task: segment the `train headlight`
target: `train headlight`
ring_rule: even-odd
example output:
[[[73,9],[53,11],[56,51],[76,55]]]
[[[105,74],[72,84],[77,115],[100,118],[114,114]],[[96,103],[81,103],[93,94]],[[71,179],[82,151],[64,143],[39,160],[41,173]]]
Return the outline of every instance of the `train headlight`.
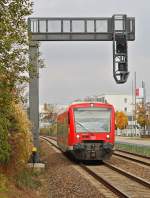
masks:
[[[110,139],[110,135],[108,133],[106,136],[107,139]]]
[[[77,134],[76,136],[78,140],[80,137],[81,136]]]

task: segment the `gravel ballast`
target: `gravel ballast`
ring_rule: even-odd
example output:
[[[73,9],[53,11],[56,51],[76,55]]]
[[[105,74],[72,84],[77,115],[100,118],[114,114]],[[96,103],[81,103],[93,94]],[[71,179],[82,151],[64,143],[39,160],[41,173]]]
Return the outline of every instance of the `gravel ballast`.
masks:
[[[99,188],[87,179],[78,171],[77,170],[74,166],[78,166],[79,165],[75,165],[60,153],[56,152],[54,148],[42,140],[41,142],[41,146],[42,150],[41,153],[41,157],[46,163],[45,179],[47,180],[47,186],[45,186],[45,191],[47,191],[47,197],[50,198],[55,198],[59,197],[61,198],[65,197],[66,198],[87,197],[91,198],[92,197],[97,198],[110,197],[109,193],[102,184],[102,188],[98,185]],[[100,192],[105,192],[105,196]]]
[[[112,164],[124,170],[126,170],[126,171],[131,173],[146,180],[149,182],[150,182],[150,167],[143,165],[141,165],[135,162],[131,162],[130,160],[121,158],[116,156],[112,156],[110,160],[108,161]]]

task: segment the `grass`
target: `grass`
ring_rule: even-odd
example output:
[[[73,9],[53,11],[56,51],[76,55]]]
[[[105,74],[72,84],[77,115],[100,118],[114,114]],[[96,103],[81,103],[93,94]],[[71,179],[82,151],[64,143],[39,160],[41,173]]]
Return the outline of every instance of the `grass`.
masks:
[[[134,145],[129,143],[124,143],[116,142],[115,144],[115,148],[118,149],[128,151],[134,153],[141,154],[139,155],[149,156],[150,158],[150,146],[141,145],[135,144]]]
[[[6,176],[2,174],[0,174],[0,193],[5,192],[9,191],[8,190],[7,185],[8,181]]]
[[[20,189],[25,188],[36,189],[41,186],[41,182],[39,181],[38,176],[39,174],[35,172],[33,171],[35,170],[31,170],[25,169],[17,175],[15,179],[16,179],[16,183],[17,187],[22,188]]]
[[[41,186],[41,182],[39,181],[41,176],[41,175],[33,170],[24,169],[14,177],[3,174],[0,173],[0,198],[18,198],[23,197],[21,198],[33,197],[37,197],[36,192],[39,186],[40,188]]]
[[[127,139],[132,140],[139,140],[150,141],[150,138],[143,138],[139,136],[135,136],[129,137],[131,136],[126,136]]]

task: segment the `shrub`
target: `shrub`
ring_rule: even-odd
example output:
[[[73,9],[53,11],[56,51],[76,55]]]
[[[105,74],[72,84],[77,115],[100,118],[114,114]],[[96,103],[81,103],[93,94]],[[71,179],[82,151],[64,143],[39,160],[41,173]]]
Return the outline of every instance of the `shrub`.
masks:
[[[55,136],[53,137],[57,136],[57,124],[55,124],[57,123],[53,124],[46,128],[41,128],[40,130],[40,134],[43,135]]]
[[[0,163],[1,165],[7,163],[9,159],[10,153],[10,146],[8,142],[8,127],[9,123],[7,119],[1,114],[0,117]]]
[[[8,182],[6,176],[2,174],[0,174],[0,192],[6,192],[8,190],[7,185]]]
[[[34,172],[34,171],[26,169],[23,170],[17,174],[15,178],[16,180],[16,184],[19,188],[23,188],[25,187],[33,189],[37,189],[40,185],[41,187],[41,182],[37,179],[36,178],[37,176]]]
[[[31,125],[27,117],[27,115],[20,104],[16,104],[12,103],[12,108],[13,110],[11,114],[11,119],[13,122],[11,123],[9,139],[9,142],[11,146],[11,159],[9,163],[11,167],[12,167],[18,170],[24,167],[29,159],[32,151],[32,142]],[[12,165],[13,163],[13,167]]]

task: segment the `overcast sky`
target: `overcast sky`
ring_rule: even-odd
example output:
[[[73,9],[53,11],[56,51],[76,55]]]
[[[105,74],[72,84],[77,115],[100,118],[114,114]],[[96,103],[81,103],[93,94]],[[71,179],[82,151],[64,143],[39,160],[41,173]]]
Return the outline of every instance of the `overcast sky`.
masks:
[[[136,23],[136,37],[135,41],[128,42],[128,62],[130,74],[127,83],[120,85],[116,84],[115,79],[114,81],[112,70],[113,66],[112,49],[112,41],[100,42],[41,42],[40,50],[45,61],[46,68],[40,70],[40,104],[45,102],[50,103],[54,103],[65,104],[75,99],[93,95],[114,93],[131,94],[132,90],[132,81],[134,77],[134,73],[136,70],[137,78],[137,87],[141,87],[141,81],[144,80],[146,85],[147,98],[150,98],[150,10],[150,0],[144,0],[140,1],[134,0],[104,0],[106,1],[98,0],[34,0],[34,11],[31,17],[110,17],[114,14],[127,14],[128,17],[135,17]]]

